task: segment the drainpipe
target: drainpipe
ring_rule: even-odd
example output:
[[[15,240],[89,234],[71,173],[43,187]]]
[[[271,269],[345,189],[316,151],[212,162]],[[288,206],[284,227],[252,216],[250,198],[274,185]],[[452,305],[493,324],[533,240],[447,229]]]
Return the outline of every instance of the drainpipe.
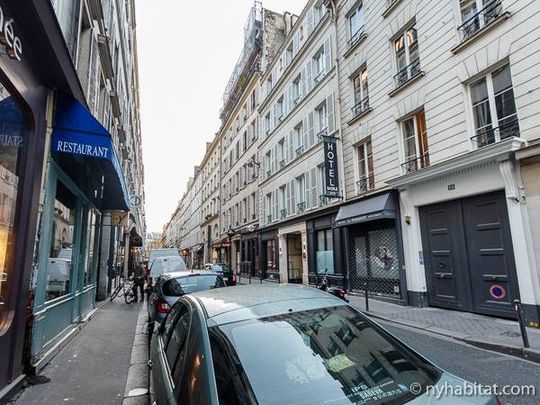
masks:
[[[342,142],[337,142],[338,154],[341,159],[341,163],[338,167],[340,176],[340,185],[343,197],[342,203],[346,201],[345,178],[343,144],[341,108],[340,73],[340,64],[338,36],[338,12],[335,0],[329,0],[328,2],[331,12],[331,18],[334,28],[334,39],[335,57],[337,89],[336,98],[337,103],[336,114],[337,121],[336,125],[339,129],[339,138]]]

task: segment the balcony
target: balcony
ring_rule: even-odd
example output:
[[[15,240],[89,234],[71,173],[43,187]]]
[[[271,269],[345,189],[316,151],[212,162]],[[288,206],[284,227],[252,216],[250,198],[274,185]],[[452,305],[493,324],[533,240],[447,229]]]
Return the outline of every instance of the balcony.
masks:
[[[326,127],[325,127],[316,134],[316,137],[320,142],[324,140],[325,139],[323,138],[328,136],[328,131]]]
[[[417,171],[424,168],[428,167],[430,165],[429,156],[429,152],[427,152],[422,155],[412,159],[407,160],[406,162],[401,165],[405,173],[406,174]]]
[[[361,41],[366,35],[365,30],[364,32],[364,27],[362,27],[355,33],[354,33],[348,41],[349,48],[352,48],[356,45],[361,42]]]
[[[395,88],[398,89],[402,87],[413,79],[420,76],[423,72],[421,70],[419,58],[418,58],[399,71],[394,77]]]
[[[314,78],[315,83],[319,83],[325,77],[326,73],[326,68],[323,68]]]
[[[374,175],[372,175],[368,176],[364,175],[356,182],[357,194],[362,194],[374,188]]]
[[[294,100],[293,102],[295,106],[296,105],[301,101],[303,97],[302,95],[298,95]]]
[[[356,103],[351,109],[352,111],[353,119],[358,117],[370,110],[369,101],[369,97],[365,97],[365,98]]]
[[[269,178],[271,176],[272,172],[273,171],[269,170],[266,172],[266,177]]]
[[[298,203],[297,204],[297,210],[300,215],[302,213],[305,212],[306,205],[305,202],[300,202]]]
[[[295,151],[297,157],[301,155],[304,151],[304,145],[302,145],[298,147]]]
[[[520,137],[519,123],[516,115],[505,118],[506,122],[500,124],[499,127],[492,128],[491,125],[477,130],[477,135],[470,138],[477,148],[480,148],[511,137]]]
[[[287,216],[287,209],[283,209],[281,210],[280,211],[280,217],[281,219],[285,219]]]
[[[460,33],[462,42],[467,40],[476,34],[485,27],[494,21],[500,16],[502,15],[502,4],[501,0],[493,0],[486,5],[486,6],[464,22],[458,29]]]
[[[280,168],[286,167],[285,166],[286,162],[285,159],[282,159],[279,163]]]
[[[272,221],[272,215],[267,215],[267,223],[271,223]]]

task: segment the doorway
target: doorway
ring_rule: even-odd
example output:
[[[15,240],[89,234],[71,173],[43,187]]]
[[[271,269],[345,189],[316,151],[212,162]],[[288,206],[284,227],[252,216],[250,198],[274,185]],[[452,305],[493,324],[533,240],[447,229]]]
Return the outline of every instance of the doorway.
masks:
[[[420,211],[425,268],[428,287],[428,298],[430,305],[502,317],[516,318],[511,301],[519,297],[511,236],[504,192],[498,192],[422,207]]]
[[[301,234],[287,234],[287,253],[288,275],[288,282],[293,283],[302,284],[302,245]]]

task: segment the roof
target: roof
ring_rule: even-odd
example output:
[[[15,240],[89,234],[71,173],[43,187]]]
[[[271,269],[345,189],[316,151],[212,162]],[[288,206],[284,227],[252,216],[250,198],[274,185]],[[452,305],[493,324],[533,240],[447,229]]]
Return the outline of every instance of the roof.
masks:
[[[184,271],[169,272],[161,275],[162,278],[176,278],[185,276],[198,275],[217,275],[217,273],[211,271],[199,270],[186,270]]]
[[[330,294],[312,287],[289,284],[279,284],[273,285],[265,284],[249,285],[222,288],[202,291],[191,294],[191,297],[196,299],[206,312],[208,327],[212,326],[227,323],[276,315],[291,312],[342,305],[346,305],[345,302]]]

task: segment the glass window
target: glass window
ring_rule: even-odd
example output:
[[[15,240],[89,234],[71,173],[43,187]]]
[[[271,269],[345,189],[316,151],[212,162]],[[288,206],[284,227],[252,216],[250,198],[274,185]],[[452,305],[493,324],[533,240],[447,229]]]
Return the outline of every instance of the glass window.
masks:
[[[413,26],[405,30],[398,38],[394,40],[394,45],[396,57],[397,74],[395,77],[397,87],[398,86],[402,85],[420,72],[419,54],[418,47],[417,32],[415,26]]]
[[[323,274],[327,271],[327,274],[334,274],[333,247],[333,238],[332,229],[327,229],[323,230],[317,231],[316,245],[316,266],[318,274]]]
[[[360,193],[368,191],[374,187],[374,173],[372,148],[371,137],[369,137],[358,146],[357,147],[358,165],[358,169],[357,192]]]
[[[365,20],[363,7],[362,3],[353,13],[349,18],[350,38],[349,43],[352,47],[360,38],[364,30],[364,24]]]
[[[424,111],[422,110],[402,122],[403,135],[404,155],[405,161],[402,166],[406,173],[418,170],[425,167],[429,166],[429,155]]]
[[[354,99],[353,116],[357,116],[369,108],[368,80],[368,73],[366,68],[363,68],[357,75],[353,77]]]
[[[13,285],[14,273],[13,265],[15,250],[15,241],[16,235],[15,224],[18,213],[18,191],[21,186],[20,179],[23,165],[21,161],[22,151],[24,144],[24,124],[22,111],[14,99],[4,87],[0,85],[0,332],[3,328],[3,322],[9,310],[8,304],[10,300],[10,295],[16,290]]]
[[[192,275],[194,276],[181,277],[167,281],[163,284],[162,289],[163,294],[167,296],[181,296],[185,294],[222,287],[226,286],[221,276],[211,275]]]
[[[221,382],[233,379],[245,383],[234,384],[235,390],[229,389],[227,393],[229,402],[236,395],[236,403],[246,403],[245,398],[256,397],[248,403],[280,403],[311,404],[316,397],[318,403],[357,404],[404,403],[424,393],[427,386],[435,384],[441,375],[441,371],[397,341],[353,309],[345,305],[336,307],[316,309],[233,323],[210,328],[210,335],[213,339],[212,348],[219,342],[221,361],[228,360],[229,372],[216,366],[217,356],[213,355],[214,365],[226,375]],[[422,388],[419,393],[411,393],[409,388],[413,383]]]
[[[87,250],[86,263],[84,277],[84,285],[90,284],[94,282],[94,271],[95,273],[97,259],[95,250],[96,242],[96,238],[98,234],[97,228],[98,222],[98,217],[96,211],[91,209],[88,211],[87,226],[87,231],[86,240]]]
[[[70,293],[73,273],[73,256],[76,216],[76,196],[62,183],[58,180],[57,184],[56,197],[54,207],[54,217],[49,258],[47,264],[47,300],[51,300]]]

